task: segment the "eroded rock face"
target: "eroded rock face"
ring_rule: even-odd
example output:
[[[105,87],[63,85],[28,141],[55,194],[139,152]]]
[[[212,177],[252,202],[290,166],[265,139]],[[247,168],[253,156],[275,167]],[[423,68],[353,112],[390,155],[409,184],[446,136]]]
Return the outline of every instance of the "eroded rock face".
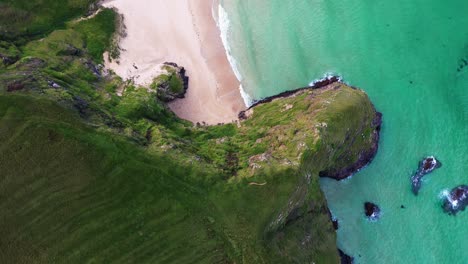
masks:
[[[444,211],[451,215],[455,215],[459,212],[464,210],[468,204],[468,185],[462,185],[452,189],[452,190],[446,197],[443,206]]]
[[[411,178],[412,186],[412,192],[416,195],[417,195],[421,187],[422,183],[422,178],[436,169],[441,167],[441,163],[434,156],[430,156],[425,158],[420,162],[418,170]]]
[[[364,206],[365,212],[365,214],[369,220],[377,220],[380,218],[380,214],[381,210],[380,209],[376,204],[369,202],[365,202]]]

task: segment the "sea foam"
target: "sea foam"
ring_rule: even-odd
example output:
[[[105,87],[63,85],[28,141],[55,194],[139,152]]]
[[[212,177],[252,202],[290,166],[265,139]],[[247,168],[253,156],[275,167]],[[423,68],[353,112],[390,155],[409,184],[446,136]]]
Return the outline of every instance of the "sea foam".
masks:
[[[220,30],[220,35],[223,45],[225,49],[228,60],[235,75],[239,82],[243,82],[243,77],[240,72],[237,61],[232,54],[230,45],[229,44],[229,39],[230,25],[231,23],[229,19],[228,14],[220,3],[218,6],[218,15],[217,24]],[[253,100],[251,96],[246,92],[241,84],[239,87],[240,92],[246,106],[248,107],[253,104]]]
[[[334,74],[330,72],[328,72],[324,74],[322,78],[313,80],[314,81],[309,82],[308,86],[312,86],[317,83],[322,81],[327,80],[333,77],[338,77],[338,81],[341,82],[343,81],[341,76]]]

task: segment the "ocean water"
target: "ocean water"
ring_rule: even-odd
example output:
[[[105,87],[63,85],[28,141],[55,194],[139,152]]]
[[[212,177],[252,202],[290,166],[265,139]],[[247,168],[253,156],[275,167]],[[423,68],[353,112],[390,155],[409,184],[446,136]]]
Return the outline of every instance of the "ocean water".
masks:
[[[365,90],[384,117],[379,153],[371,164],[348,180],[341,182],[323,179],[321,183],[334,216],[339,219],[338,246],[356,259],[356,263],[468,263],[468,210],[453,216],[446,215],[441,208],[442,192],[461,184],[468,184],[468,66],[462,67],[468,59],[468,0],[396,0],[390,1],[342,0],[245,0],[241,1],[225,0],[221,2],[220,23],[232,63],[246,93],[255,99],[276,94],[282,91],[304,86],[326,74],[339,74],[347,83]],[[435,155],[443,164],[442,168],[425,177],[420,194],[416,197],[411,193],[410,177],[417,168],[419,160],[428,155]],[[365,201],[376,202],[384,212],[378,222],[370,222],[363,217],[363,205]]]

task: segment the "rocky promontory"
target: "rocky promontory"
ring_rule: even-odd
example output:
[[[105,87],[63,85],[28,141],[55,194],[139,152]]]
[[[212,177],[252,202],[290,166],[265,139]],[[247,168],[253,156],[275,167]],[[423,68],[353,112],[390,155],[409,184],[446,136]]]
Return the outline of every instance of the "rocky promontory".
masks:
[[[246,159],[248,166],[237,171],[236,177],[255,177],[255,187],[258,183],[271,184],[262,175],[267,171],[294,170],[289,173],[302,177],[289,194],[284,206],[269,223],[266,233],[272,247],[282,256],[288,256],[291,248],[297,249],[302,248],[300,252],[317,252],[313,245],[318,242],[308,233],[299,230],[317,230],[319,218],[327,222],[326,235],[334,237],[338,222],[333,222],[323,193],[313,200],[307,197],[321,193],[320,187],[315,184],[319,176],[342,179],[354,173],[371,161],[377,151],[382,115],[378,113],[364,92],[340,82],[338,77],[331,77],[313,86],[282,93],[259,101],[239,115],[240,121],[238,131],[239,135],[249,135],[254,141],[249,145],[249,151],[258,150]],[[243,164],[244,151],[239,151],[239,164]],[[344,257],[345,261],[350,261],[351,257]],[[327,256],[336,254],[330,251]],[[297,234],[291,237],[287,234]],[[286,243],[290,249],[285,248]],[[250,140],[244,141],[245,145]]]

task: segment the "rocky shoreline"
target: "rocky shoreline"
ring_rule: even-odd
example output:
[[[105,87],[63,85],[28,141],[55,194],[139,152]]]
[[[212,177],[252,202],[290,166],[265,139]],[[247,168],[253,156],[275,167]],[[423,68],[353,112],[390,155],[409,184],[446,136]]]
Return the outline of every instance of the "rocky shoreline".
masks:
[[[315,82],[310,86],[287,91],[280,93],[276,95],[264,98],[254,102],[254,103],[245,110],[240,112],[238,116],[239,120],[243,120],[247,119],[247,117],[246,112],[250,110],[259,105],[271,102],[275,100],[275,99],[286,98],[311,89],[319,89],[327,86],[334,83],[340,82],[341,78],[337,76],[329,76]]]
[[[370,147],[360,153],[359,152],[358,160],[352,164],[343,168],[332,168],[326,171],[321,171],[319,174],[320,177],[328,177],[337,180],[343,180],[355,173],[370,163],[375,156],[378,150],[378,144],[380,137],[380,133],[382,122],[382,114],[376,111],[374,106],[372,104],[375,114],[372,120],[370,126],[372,128],[371,141]],[[336,76],[331,76],[318,81],[310,86],[288,91],[269,97],[263,99],[256,102],[244,111],[240,112],[238,117],[242,121],[248,119],[254,111],[254,108],[260,105],[272,102],[276,100],[290,97],[294,97],[311,90],[324,88],[336,83],[340,83],[340,77]],[[340,249],[338,249],[339,255],[342,263],[354,263],[354,258],[346,254]],[[370,210],[368,218],[374,220],[378,219],[380,210],[375,204]],[[339,224],[338,219],[334,218],[328,207],[327,209],[330,221],[331,221],[335,230],[339,229]],[[330,89],[334,89],[332,85]],[[356,89],[358,88],[350,87]]]
[[[370,163],[375,156],[378,150],[378,144],[380,137],[380,133],[382,122],[382,113],[375,111],[376,113],[372,123],[373,132],[372,133],[372,144],[371,148],[361,154],[355,163],[345,168],[343,168],[337,171],[333,171],[329,170],[320,172],[318,176],[332,178],[336,180],[343,180],[349,177]],[[329,76],[316,82],[310,86],[288,91],[269,97],[260,100],[256,102],[246,110],[240,112],[238,116],[239,120],[245,120],[248,118],[250,110],[259,105],[271,102],[278,99],[294,96],[312,89],[320,89],[325,87],[334,83],[339,83],[342,79],[338,76]]]
[[[372,123],[373,130],[372,135],[372,145],[370,149],[362,153],[357,161],[353,164],[347,167],[335,172],[331,171],[324,171],[320,172],[319,177],[326,177],[334,179],[338,181],[343,180],[351,176],[369,164],[374,158],[377,153],[378,149],[378,144],[380,137],[380,133],[382,122],[382,114],[377,111]]]

